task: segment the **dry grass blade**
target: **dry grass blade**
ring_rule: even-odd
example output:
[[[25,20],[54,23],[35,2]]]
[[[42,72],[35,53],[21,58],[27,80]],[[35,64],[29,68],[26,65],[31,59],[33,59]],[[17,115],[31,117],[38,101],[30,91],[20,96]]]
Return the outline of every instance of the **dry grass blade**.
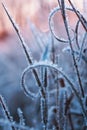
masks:
[[[73,48],[71,39],[69,29],[66,15],[66,11],[65,4],[64,0],[61,0],[61,12],[64,22],[67,35],[69,40],[69,44],[71,49],[73,61],[77,75],[79,84],[80,92],[81,92],[81,96],[84,97],[84,92],[81,79],[79,72],[79,71],[75,57]]]
[[[79,54],[79,61],[81,59],[82,55],[83,48],[85,43],[85,41],[87,37],[87,31],[84,35],[82,42],[82,43]]]
[[[28,60],[29,64],[33,64],[33,59],[29,53],[30,52],[28,47],[23,38],[18,27],[17,26],[15,22],[11,17],[8,11],[3,3],[2,4],[2,5],[6,13],[14,28],[20,40],[24,51]],[[36,80],[39,87],[41,87],[41,83],[38,75],[36,71],[37,70],[33,70],[34,75]]]
[[[83,104],[82,100],[76,89],[76,86],[74,85],[66,74],[63,73],[65,72],[63,72],[58,68],[57,68],[55,64],[46,63],[40,62],[39,63],[32,65],[28,66],[24,72],[22,76],[22,82],[24,82],[25,77],[26,73],[33,69],[41,67],[45,67],[46,69],[46,67],[50,69],[53,69],[58,75],[58,72],[64,77],[71,87],[77,97],[82,109],[85,123],[86,123],[87,119],[87,115],[85,110]]]
[[[6,104],[3,97],[0,95],[0,102],[3,109],[5,115],[9,122],[10,120],[11,124],[13,122],[13,118],[11,117],[10,112],[9,112]],[[14,126],[11,126],[12,130],[16,130]]]
[[[29,53],[29,49],[23,38],[17,25],[13,19],[12,18],[4,4],[2,2],[2,5],[7,15],[15,30],[21,42],[23,48],[25,52],[27,58],[30,64],[32,64],[32,59]]]
[[[78,40],[78,30],[80,21],[79,19],[76,25],[75,31],[76,37],[76,43],[79,50],[80,48]]]

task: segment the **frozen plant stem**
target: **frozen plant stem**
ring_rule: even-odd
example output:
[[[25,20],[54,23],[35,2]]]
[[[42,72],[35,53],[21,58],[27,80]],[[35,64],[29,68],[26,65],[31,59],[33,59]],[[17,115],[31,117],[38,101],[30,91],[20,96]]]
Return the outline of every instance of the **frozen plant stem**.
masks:
[[[30,64],[32,64],[32,59],[30,55],[29,54],[29,49],[22,36],[20,33],[20,31],[17,25],[13,19],[12,18],[4,4],[2,2],[2,5],[7,15],[15,30],[21,42],[23,48],[25,52],[27,58]]]
[[[56,117],[57,121],[57,129],[59,129],[59,106],[60,108],[59,103],[59,84],[58,80],[55,80],[56,82],[56,103],[57,115]],[[59,62],[59,60],[58,62],[59,58],[60,57],[56,56],[56,61],[57,67]],[[57,79],[59,78],[59,73],[57,73]]]
[[[59,110],[59,129],[61,130],[65,130],[65,90],[62,90],[65,88],[60,88],[59,97],[59,107],[60,105]]]
[[[81,59],[82,55],[82,53],[85,41],[87,36],[87,31],[84,35],[82,42],[82,43],[79,54],[79,61]]]
[[[68,0],[68,1],[72,7],[73,9],[73,10],[77,16],[84,28],[87,33],[87,22],[85,18],[81,15],[79,11],[77,11],[72,2],[70,1],[72,0]]]
[[[52,62],[55,63],[55,52],[54,41],[54,37],[51,33],[52,44],[51,42],[52,46],[51,52],[52,54]]]
[[[27,67],[25,71],[23,72],[22,79],[23,84],[24,82],[26,73],[35,68],[43,67],[47,68],[46,67],[50,69],[53,69],[58,75],[58,72],[64,77],[69,84],[75,94],[78,99],[79,102],[82,109],[84,119],[85,125],[87,121],[87,114],[84,107],[81,97],[77,91],[76,88],[76,86],[74,85],[66,74],[65,75],[63,71],[61,71],[58,67],[57,68],[55,64],[47,63],[40,62],[35,64],[34,64]]]
[[[10,121],[12,123],[13,123],[13,119],[10,114],[10,112],[9,112],[6,104],[3,97],[0,95],[0,102],[3,109],[5,115],[9,122]],[[14,126],[11,126],[12,130],[16,130]]]
[[[70,35],[67,21],[65,7],[65,1],[63,0],[61,0],[61,11],[63,19],[65,26],[66,32],[69,40],[69,44],[71,49],[73,60],[74,66],[76,70],[77,75],[80,88],[81,92],[80,90],[82,97],[84,97],[84,92],[81,80],[78,68],[74,54],[74,49],[73,51],[72,43]]]
[[[80,20],[78,20],[78,21],[75,28],[76,40],[76,44],[78,48],[79,51],[80,48],[78,38],[78,31]]]
[[[24,51],[26,56],[29,63],[29,64],[33,64],[33,62],[32,58],[29,53],[30,52],[28,47],[23,38],[18,27],[17,26],[15,22],[11,17],[7,9],[3,3],[2,4],[2,5],[7,15],[15,30],[20,40]],[[38,75],[35,69],[33,69],[33,73],[37,82],[37,83],[40,88],[42,86]]]
[[[41,95],[40,99],[41,97],[41,115],[43,126],[43,130],[48,130],[48,94],[47,90],[48,92],[47,88],[48,90],[47,77],[47,68],[45,68],[41,67],[41,76],[42,86],[43,86],[42,90],[40,90]]]
[[[25,126],[25,121],[22,110],[19,108],[17,109],[19,118],[19,124]],[[22,129],[17,129],[20,130]]]

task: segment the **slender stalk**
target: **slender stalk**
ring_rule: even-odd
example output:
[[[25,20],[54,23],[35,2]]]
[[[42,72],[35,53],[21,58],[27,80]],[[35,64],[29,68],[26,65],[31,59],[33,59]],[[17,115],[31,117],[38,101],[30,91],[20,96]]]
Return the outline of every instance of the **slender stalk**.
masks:
[[[71,128],[71,130],[74,130],[74,127],[71,115],[70,111],[68,114],[69,121]]]
[[[72,0],[68,0],[68,1],[72,7],[75,13],[83,26],[86,32],[87,32],[87,23],[86,19],[81,15],[83,14],[80,14],[80,12],[76,10],[72,2],[70,1]]]
[[[54,81],[56,82],[56,90],[57,88],[56,93],[56,104],[57,114],[56,118],[57,116],[57,129],[59,129],[59,84],[58,80]],[[59,57],[57,55],[56,57],[56,61],[57,67],[59,62]],[[59,73],[57,73],[57,79],[59,79]]]
[[[47,90],[48,89],[48,81],[47,81],[47,68],[43,68],[43,67],[41,67],[41,80],[42,80],[42,85],[43,85],[43,91],[42,90],[40,92],[41,93],[41,118],[42,118],[42,123],[43,123],[43,130],[48,130],[48,90]],[[44,93],[43,92],[44,92]]]
[[[10,121],[12,123],[13,123],[13,119],[10,114],[10,112],[9,112],[6,104],[2,96],[0,94],[0,102],[1,104],[5,115],[9,122]],[[17,129],[13,126],[11,126],[12,130],[16,130]]]
[[[78,21],[75,28],[76,40],[76,44],[78,48],[79,50],[80,48],[78,40],[78,31],[80,20],[78,20]]]
[[[81,80],[79,72],[78,66],[76,62],[75,55],[74,57],[74,52],[71,39],[68,26],[67,18],[66,17],[65,4],[64,0],[61,0],[61,8],[62,6],[61,11],[64,22],[67,35],[69,40],[69,44],[71,49],[73,61],[74,65],[77,75],[79,84],[80,90],[82,97],[84,97],[84,92]]]
[[[79,60],[80,60],[82,56],[82,52],[84,45],[87,35],[87,31],[84,35],[82,42],[82,43],[79,54]]]
[[[2,5],[6,13],[14,28],[20,40],[24,51],[29,64],[33,64],[33,59],[30,54],[29,51],[30,53],[30,51],[22,36],[19,29],[16,24],[15,22],[11,17],[7,9],[3,3],[2,4]],[[34,75],[38,85],[40,88],[42,86],[39,78],[38,74],[34,68],[33,73]]]
[[[40,62],[39,63],[32,65],[28,66],[25,70],[22,76],[22,82],[24,82],[25,76],[27,72],[35,68],[42,67],[46,67],[44,68],[48,67],[49,69],[53,69],[57,74],[59,72],[66,80],[67,81],[74,92],[76,96],[77,97],[79,102],[82,109],[84,120],[86,125],[87,119],[87,114],[84,107],[82,100],[82,99],[78,93],[76,89],[76,87],[71,81],[67,75],[63,72],[62,71],[61,69],[57,68],[55,64],[46,63]]]
[[[54,28],[52,24],[52,19],[55,14],[61,10],[61,7],[57,7],[55,8],[51,11],[51,12],[49,16],[49,28],[51,32],[51,33],[54,37],[54,38],[60,42],[67,43],[70,41],[63,38],[58,37],[55,33]],[[66,10],[74,12],[72,11],[74,10],[70,8],[66,8]],[[73,41],[75,39],[75,35],[73,36],[71,41]],[[72,31],[73,31],[73,30],[72,29]]]

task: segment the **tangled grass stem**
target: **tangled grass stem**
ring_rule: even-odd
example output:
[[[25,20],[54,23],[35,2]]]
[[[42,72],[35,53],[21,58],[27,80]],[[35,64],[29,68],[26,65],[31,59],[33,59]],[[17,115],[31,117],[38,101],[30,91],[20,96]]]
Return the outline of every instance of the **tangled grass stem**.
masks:
[[[23,73],[22,78],[22,83],[25,84],[25,77],[26,73],[33,69],[41,67],[45,67],[46,69],[46,67],[50,69],[53,69],[58,75],[58,72],[64,77],[69,84],[72,89],[74,92],[76,96],[77,97],[83,112],[83,115],[85,123],[86,123],[87,119],[87,115],[85,109],[81,98],[76,89],[75,90],[76,87],[71,81],[67,75],[63,72],[62,73],[61,69],[57,68],[55,64],[47,63],[40,62],[35,64],[34,64],[27,67]],[[26,85],[22,86],[25,87],[25,86]],[[24,89],[25,89],[25,88],[24,87]],[[25,91],[25,93],[26,93],[26,92]]]
[[[5,117],[6,117],[9,122],[13,123],[13,118],[11,116],[7,106],[5,102],[3,97],[2,96],[1,94],[0,96],[0,102],[4,112]],[[11,126],[11,128],[12,130],[16,130],[17,129],[13,126]]]

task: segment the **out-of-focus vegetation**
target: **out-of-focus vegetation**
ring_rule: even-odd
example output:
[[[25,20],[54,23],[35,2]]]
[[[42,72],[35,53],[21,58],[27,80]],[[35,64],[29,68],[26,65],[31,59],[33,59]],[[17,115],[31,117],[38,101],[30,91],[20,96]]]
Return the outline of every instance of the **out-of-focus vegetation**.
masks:
[[[39,0],[37,2],[34,0],[18,0],[20,1],[13,0],[15,1],[11,0],[7,0],[9,1],[5,1],[6,5],[8,6],[11,13],[13,17],[16,21],[21,27],[26,28],[24,27],[28,24],[28,20],[31,19],[32,23],[33,21],[37,27],[44,31],[46,31],[48,28],[48,15],[51,9],[57,6],[57,1],[51,0],[46,1],[46,0],[41,1]],[[4,34],[4,35],[0,35],[0,37],[5,35],[5,33],[6,31],[9,32],[8,30],[11,29],[11,25],[6,15],[5,14],[4,12],[3,14],[3,10],[0,4],[0,7],[2,11],[0,11],[0,34]],[[80,2],[79,4],[79,0],[75,1],[75,0],[73,2],[76,8],[77,7],[81,12],[86,14],[86,4],[87,4],[85,0],[80,0]],[[66,0],[67,5],[69,5],[68,1]]]

